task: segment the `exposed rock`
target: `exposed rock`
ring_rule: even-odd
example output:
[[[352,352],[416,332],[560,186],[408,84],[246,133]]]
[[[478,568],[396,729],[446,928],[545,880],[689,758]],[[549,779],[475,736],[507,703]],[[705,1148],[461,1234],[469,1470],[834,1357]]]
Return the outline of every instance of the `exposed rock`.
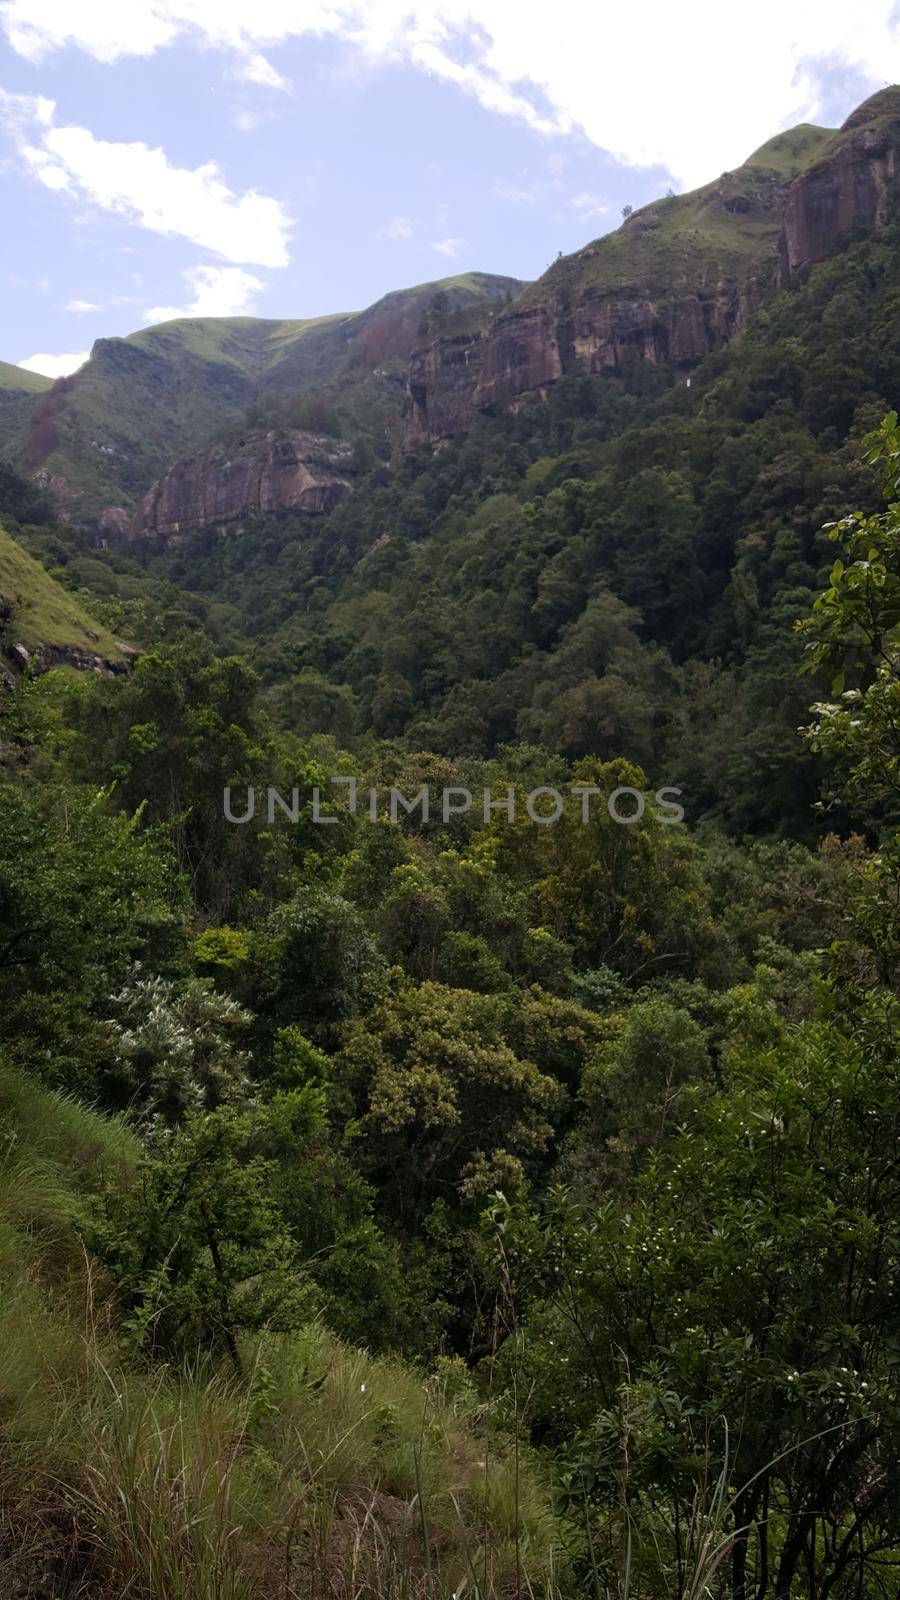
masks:
[[[408,408],[404,443],[409,449],[421,444],[433,444],[466,431],[475,413],[475,398],[483,363],[483,335],[465,335],[438,338],[412,355],[408,375]]]
[[[85,650],[78,646],[58,645],[41,645],[29,650],[19,642],[3,648],[0,640],[0,690],[7,691],[13,689],[26,670],[35,675],[49,671],[53,668],[63,666],[74,670],[108,676],[115,676],[127,673],[138,653],[133,647],[121,645],[121,659],[114,659]]]
[[[874,96],[850,116],[841,131],[842,137],[833,152],[797,177],[786,191],[780,247],[782,274],[786,276],[831,254],[839,237],[854,227],[883,228],[900,201],[900,101],[896,90],[885,90]]]
[[[102,511],[98,519],[98,530],[102,540],[127,538],[132,520],[131,515],[126,509],[120,506],[109,506]]]
[[[654,363],[669,360],[680,362],[697,362],[717,345],[731,339],[757,307],[760,286],[752,279],[741,286],[726,278],[708,285],[700,284],[694,292],[656,295],[587,290],[576,307],[573,319],[574,353],[584,371],[595,373],[620,370],[629,353],[637,353],[641,359]]]
[[[506,404],[517,395],[557,380],[564,370],[559,343],[563,335],[558,307],[540,303],[497,318],[491,329],[491,337],[486,339],[480,384],[475,397],[476,408]]]
[[[882,228],[900,202],[900,90],[892,88],[873,96],[836,132],[804,126],[771,140],[740,169],[689,195],[669,197],[632,215],[618,231],[557,262],[508,309],[474,332],[438,336],[412,355],[409,368],[405,444],[437,448],[468,429],[475,415],[543,389],[567,372],[617,373],[635,360],[693,364],[736,335],[755,311],[766,288],[829,253],[850,227]]]
[[[435,447],[467,430],[478,412],[510,405],[519,396],[543,389],[570,370],[588,373],[618,372],[632,355],[653,363],[669,360],[694,363],[738,332],[759,303],[760,285],[752,279],[742,285],[724,278],[690,292],[663,293],[637,287],[610,291],[588,285],[571,312],[557,299],[500,316],[482,333],[452,338],[438,338],[412,356],[409,372],[406,447],[428,444]]]
[[[329,511],[351,488],[353,448],[344,441],[300,431],[274,431],[242,441],[230,454],[219,448],[178,463],[149,489],[131,521],[127,536],[135,538],[154,534],[167,539],[188,530],[232,522],[248,513],[291,509],[311,515]]]
[[[129,664],[126,660],[116,660],[83,650],[79,647],[62,645],[44,645],[34,650],[30,662],[31,670],[36,673],[46,672],[55,667],[64,666],[83,672],[92,672],[103,675],[121,675],[127,673]],[[130,650],[130,660],[134,659],[138,652]]]

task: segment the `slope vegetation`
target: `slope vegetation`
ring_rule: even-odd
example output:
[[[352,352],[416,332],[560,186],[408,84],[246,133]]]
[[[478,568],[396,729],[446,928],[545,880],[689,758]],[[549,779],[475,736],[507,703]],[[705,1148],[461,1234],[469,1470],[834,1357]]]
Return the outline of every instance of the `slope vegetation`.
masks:
[[[39,373],[35,373],[15,365],[0,361],[0,391],[11,391],[32,394],[44,392],[52,387],[52,380]]]
[[[70,652],[120,662],[124,659],[119,641],[106,628],[95,622],[79,603],[8,533],[0,526],[0,661],[16,645],[24,646],[30,654],[48,647],[55,652]]]
[[[242,1382],[200,1364],[191,1375],[139,1367],[129,1359],[129,1331],[115,1323],[105,1300],[111,1286],[82,1243],[102,1193],[113,1200],[132,1184],[140,1147],[126,1126],[52,1093],[0,1062],[0,1485],[0,1589],[6,1600],[144,1597],[219,1600],[321,1593],[362,1597],[408,1592],[447,1596],[472,1583],[485,1595],[507,1594],[518,1563],[535,1587],[543,1589],[559,1551],[546,1493],[530,1465],[493,1455],[489,1478],[473,1428],[436,1384],[430,1389],[400,1364],[345,1347],[315,1323],[288,1338],[263,1337],[245,1351],[248,1377]]]

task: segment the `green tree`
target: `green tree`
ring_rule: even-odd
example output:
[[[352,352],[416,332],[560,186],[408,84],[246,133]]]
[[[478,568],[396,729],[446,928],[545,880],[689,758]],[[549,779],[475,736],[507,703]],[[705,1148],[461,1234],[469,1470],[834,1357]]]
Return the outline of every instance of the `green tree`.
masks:
[[[171,1126],[193,1113],[213,1110],[225,1103],[237,1105],[249,1095],[249,1053],[240,1045],[253,1018],[231,998],[215,990],[210,981],[193,977],[178,985],[157,976],[144,978],[139,969],[110,1001],[114,1014],[108,1025],[111,1036],[113,1063],[104,1083],[106,1100],[150,1120],[160,1117]]]
[[[697,1503],[697,1475],[726,1467],[728,1512],[720,1532],[727,1561],[721,1592],[736,1600],[758,1593],[779,1598],[878,1592],[878,1571],[896,1574],[900,1397],[895,1339],[898,1259],[896,1142],[900,1131],[900,1078],[892,1033],[900,1019],[876,997],[852,1033],[832,1024],[808,1025],[776,1049],[734,1058],[722,1090],[693,1096],[689,1123],[647,1167],[626,1204],[612,1199],[587,1212],[560,1195],[544,1216],[516,1223],[506,1237],[526,1322],[518,1383],[531,1387],[533,1416],[560,1451],[578,1510],[588,1505],[610,1574],[620,1556],[619,1512],[624,1500],[631,1518],[634,1563],[652,1593],[686,1595],[683,1537]]]
[[[830,528],[830,538],[841,547],[832,568],[828,587],[816,598],[812,616],[801,625],[807,642],[810,669],[829,671],[833,698],[813,707],[816,718],[808,733],[814,749],[834,760],[846,802],[862,814],[895,824],[900,814],[900,426],[894,412],[868,442],[867,461],[881,467],[888,510],[873,517],[854,512]]]
[[[361,1161],[391,1211],[409,1225],[438,1199],[455,1206],[497,1184],[521,1184],[526,1164],[545,1151],[563,1098],[561,1086],[529,1060],[518,1057],[506,1041],[502,1000],[428,982],[416,988],[405,988],[349,1027],[335,1064],[335,1083],[349,1093],[358,1123],[354,1136]]]
[[[154,1356],[188,1358],[203,1347],[222,1350],[240,1370],[240,1334],[263,1328],[290,1329],[313,1312],[314,1297],[275,1200],[276,1167],[256,1151],[254,1121],[261,1113],[240,1115],[224,1109],[195,1117],[156,1141],[124,1194],[119,1186],[88,1230],[88,1241],[112,1274],[125,1325],[136,1345]]]

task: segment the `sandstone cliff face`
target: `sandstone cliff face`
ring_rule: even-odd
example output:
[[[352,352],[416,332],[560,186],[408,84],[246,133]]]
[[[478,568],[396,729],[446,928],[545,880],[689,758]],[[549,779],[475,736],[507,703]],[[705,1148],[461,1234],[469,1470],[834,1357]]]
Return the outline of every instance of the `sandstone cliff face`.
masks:
[[[455,337],[440,337],[412,355],[409,369],[405,447],[436,446],[468,430],[477,413],[500,409],[526,393],[542,390],[569,371],[617,373],[633,355],[650,362],[695,362],[739,331],[758,304],[762,286],[753,278],[743,284],[715,279],[709,286],[701,284],[692,292],[655,290],[647,286],[607,291],[587,285],[570,311],[563,298],[552,293],[545,302],[498,317],[485,332]]]
[[[352,447],[343,441],[300,431],[277,431],[243,441],[234,451],[213,450],[179,463],[153,485],[136,510],[128,531],[131,538],[153,535],[168,538],[194,528],[227,523],[249,513],[289,509],[316,515],[330,510],[351,489]]]
[[[742,168],[693,193],[654,203],[630,217],[621,229],[556,264],[509,308],[475,333],[440,335],[411,356],[408,379],[405,445],[437,447],[468,429],[477,413],[503,407],[521,395],[541,390],[567,372],[615,374],[634,360],[693,364],[741,331],[769,286],[831,253],[841,236],[853,227],[880,228],[900,209],[900,90],[894,88],[873,96],[835,133],[807,126],[776,137]]]
[[[794,180],[786,192],[780,246],[782,276],[787,276],[802,267],[826,258],[833,250],[838,238],[853,227],[882,228],[900,203],[900,99],[895,90],[885,90],[854,112],[841,129],[842,137],[833,152]]]
[[[694,292],[654,293],[636,291],[608,292],[588,288],[574,310],[574,354],[582,370],[591,374],[620,371],[628,352],[636,352],[641,359],[654,363],[663,361],[692,362],[699,360],[717,344],[725,342],[737,333],[758,304],[760,286],[753,278],[741,285],[725,279],[699,285]]]

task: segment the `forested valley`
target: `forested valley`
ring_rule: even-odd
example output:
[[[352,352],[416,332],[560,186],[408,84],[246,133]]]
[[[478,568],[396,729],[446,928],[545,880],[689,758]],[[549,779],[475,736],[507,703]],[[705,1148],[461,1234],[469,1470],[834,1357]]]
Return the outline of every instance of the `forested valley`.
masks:
[[[741,335],[692,366],[634,360],[612,377],[575,372],[433,452],[353,434],[355,488],[323,517],[279,510],[157,541],[115,542],[64,518],[18,463],[0,469],[0,586],[40,596],[35,638],[56,626],[131,642],[117,671],[8,670],[0,711],[0,1576],[13,1600],[269,1600],[524,1600],[886,1600],[900,1589],[900,424],[900,229],[851,233],[839,252],[771,292]],[[395,804],[428,790],[431,810]]]

